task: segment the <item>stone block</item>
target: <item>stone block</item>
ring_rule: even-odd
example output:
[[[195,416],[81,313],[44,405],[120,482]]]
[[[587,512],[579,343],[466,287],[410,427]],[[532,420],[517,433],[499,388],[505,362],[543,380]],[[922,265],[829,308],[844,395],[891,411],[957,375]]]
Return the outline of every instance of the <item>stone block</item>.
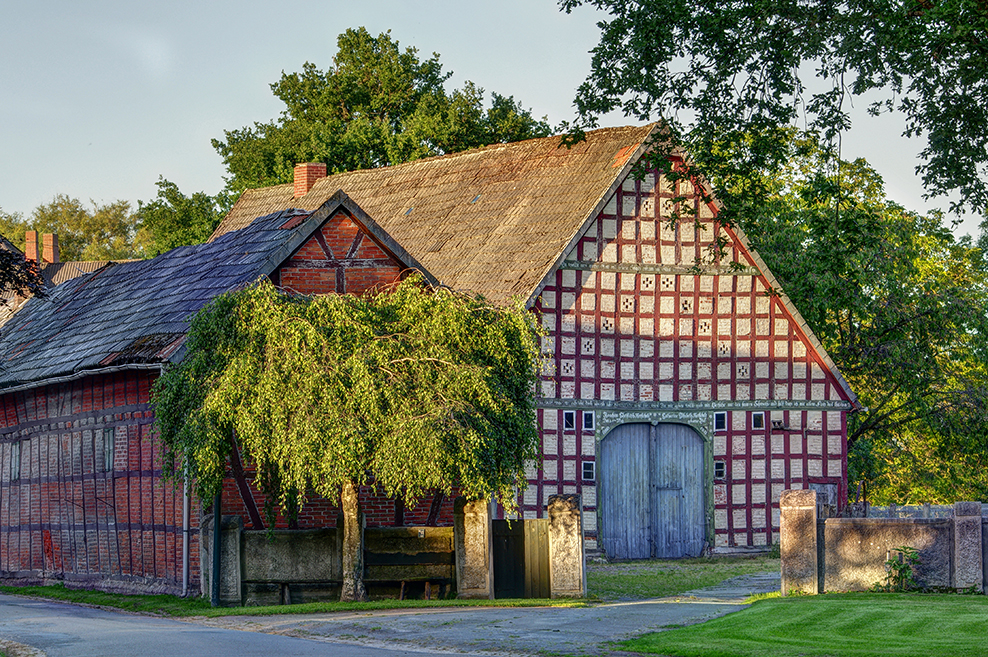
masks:
[[[458,597],[466,599],[494,599],[493,576],[493,556],[491,543],[492,531],[490,511],[486,500],[470,500],[460,497],[454,501],[454,538],[456,554],[456,566]]]
[[[221,521],[220,546],[220,605],[225,606],[238,606],[242,605],[241,538],[243,531],[243,520],[238,516],[223,516]],[[212,549],[213,545],[212,528],[213,515],[207,515],[201,520],[200,535],[200,571],[202,575],[202,590],[206,598],[210,597],[212,589]]]
[[[886,575],[884,564],[900,545],[917,549],[920,563],[913,573],[920,587],[940,587],[951,586],[950,566],[951,520],[945,519],[831,518],[825,520],[824,539],[825,548],[824,563],[824,590],[829,592],[867,590],[877,583],[883,582]]]
[[[972,588],[979,592],[984,592],[983,547],[983,532],[981,512],[981,504],[977,502],[962,502],[954,503],[954,579],[953,586],[958,589]]]
[[[797,591],[810,594],[819,593],[819,578],[817,552],[817,517],[816,492],[812,490],[784,490],[781,495],[780,504],[781,517],[780,522],[781,540],[780,538],[782,595]]]
[[[579,495],[555,495],[550,497],[548,506],[549,532],[550,591],[553,598],[566,597],[586,597],[586,580],[583,538],[581,499]]]

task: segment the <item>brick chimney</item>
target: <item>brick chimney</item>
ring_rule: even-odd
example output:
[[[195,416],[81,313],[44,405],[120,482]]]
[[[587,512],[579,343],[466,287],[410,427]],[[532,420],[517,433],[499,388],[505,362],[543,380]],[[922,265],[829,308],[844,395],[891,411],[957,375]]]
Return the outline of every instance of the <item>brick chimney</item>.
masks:
[[[57,234],[43,234],[43,248],[42,257],[44,263],[59,263],[59,247]]]
[[[38,252],[37,231],[25,231],[25,260],[36,262],[38,261]]]
[[[304,163],[295,165],[294,172],[294,197],[299,198],[306,195],[310,191],[317,180],[327,175],[327,165],[324,163]]]

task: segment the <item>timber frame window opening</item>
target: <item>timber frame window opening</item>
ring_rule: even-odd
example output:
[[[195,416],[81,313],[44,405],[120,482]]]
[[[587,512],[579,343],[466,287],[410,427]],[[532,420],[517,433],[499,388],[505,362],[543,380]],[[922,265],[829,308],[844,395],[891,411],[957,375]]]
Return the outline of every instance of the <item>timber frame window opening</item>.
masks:
[[[583,424],[583,428],[584,432],[593,432],[595,429],[595,416],[593,411],[583,411],[582,416]]]
[[[115,432],[113,428],[109,428],[103,430],[103,472],[110,472],[113,470],[115,450]]]
[[[753,412],[751,415],[751,425],[752,429],[764,429],[765,427],[764,412],[758,411],[760,412]]]
[[[582,461],[582,479],[585,481],[595,481],[595,462],[591,461]]]
[[[563,412],[563,427],[564,431],[576,431],[576,412],[571,410]]]
[[[720,412],[714,412],[714,432],[727,432],[727,412],[722,411]]]
[[[726,478],[726,461],[714,461],[714,478],[718,480],[722,480]]]

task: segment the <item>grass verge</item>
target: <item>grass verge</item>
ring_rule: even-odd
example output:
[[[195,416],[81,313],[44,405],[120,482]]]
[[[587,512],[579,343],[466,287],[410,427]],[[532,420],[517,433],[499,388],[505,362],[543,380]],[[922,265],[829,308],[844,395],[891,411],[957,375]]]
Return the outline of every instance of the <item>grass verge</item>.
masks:
[[[496,600],[383,600],[360,603],[320,602],[290,605],[212,608],[207,600],[200,598],[182,598],[165,595],[129,595],[108,593],[97,591],[69,589],[60,584],[41,587],[0,587],[0,592],[96,606],[113,608],[134,612],[180,617],[196,616],[215,617],[239,615],[258,616],[289,614],[307,614],[417,608],[482,606],[487,607],[543,607],[547,606],[568,607],[586,606],[586,602],[580,600],[518,599]]]
[[[924,657],[937,654],[964,657],[986,654],[985,629],[988,625],[988,597],[933,594],[884,594],[850,593],[765,599],[742,611],[697,625],[643,636],[618,644],[624,650],[682,657],[863,657]]]
[[[766,556],[748,556],[684,559],[676,560],[627,562],[596,564],[588,564],[587,571],[588,592],[591,596],[606,600],[640,599],[676,595],[692,590],[715,585],[727,579],[742,575],[768,571],[779,571],[780,559]]]

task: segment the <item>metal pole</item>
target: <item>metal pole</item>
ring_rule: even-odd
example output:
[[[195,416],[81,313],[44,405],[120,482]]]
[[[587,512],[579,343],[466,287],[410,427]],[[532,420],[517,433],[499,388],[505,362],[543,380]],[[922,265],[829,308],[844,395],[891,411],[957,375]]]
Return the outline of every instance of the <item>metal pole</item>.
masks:
[[[187,597],[189,593],[190,557],[190,504],[191,502],[189,488],[190,483],[188,473],[188,469],[186,467],[183,482],[183,517],[182,534],[183,538],[182,555],[182,597]]]
[[[214,608],[220,606],[220,547],[221,543],[220,539],[221,527],[221,493],[217,493],[214,498],[213,511],[212,569],[211,574],[211,604]]]

